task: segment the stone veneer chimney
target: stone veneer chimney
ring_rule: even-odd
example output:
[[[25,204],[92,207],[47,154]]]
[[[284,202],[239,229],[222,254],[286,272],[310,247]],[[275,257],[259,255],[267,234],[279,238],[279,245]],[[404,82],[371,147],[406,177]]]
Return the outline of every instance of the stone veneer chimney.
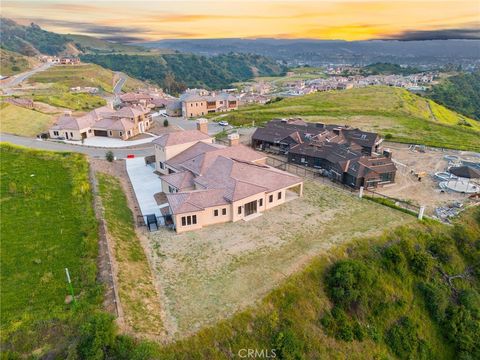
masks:
[[[228,140],[229,147],[230,146],[234,146],[239,144],[240,143],[239,138],[239,134],[237,133],[232,133],[227,136]]]
[[[197,130],[201,131],[203,133],[208,135],[208,120],[205,118],[198,118],[196,124],[197,122]]]

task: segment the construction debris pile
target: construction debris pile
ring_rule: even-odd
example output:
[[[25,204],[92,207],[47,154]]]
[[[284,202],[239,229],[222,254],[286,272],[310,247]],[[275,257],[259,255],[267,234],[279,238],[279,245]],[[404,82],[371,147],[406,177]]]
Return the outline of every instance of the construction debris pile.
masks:
[[[455,217],[461,212],[463,208],[463,204],[461,202],[457,201],[449,205],[447,205],[443,207],[439,207],[435,208],[434,213],[435,213],[435,217],[439,219],[440,221],[449,223],[451,218]]]

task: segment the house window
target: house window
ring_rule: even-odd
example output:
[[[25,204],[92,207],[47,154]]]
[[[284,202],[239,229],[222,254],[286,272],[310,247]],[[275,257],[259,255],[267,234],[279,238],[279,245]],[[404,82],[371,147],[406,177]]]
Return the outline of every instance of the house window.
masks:
[[[164,163],[163,162],[159,162],[159,165],[160,169],[164,169],[165,167]]]
[[[54,136],[59,136],[59,132],[57,131],[52,132],[54,133]]]
[[[280,192],[278,192],[277,198],[280,200],[282,197],[282,193]]]
[[[222,210],[222,215],[226,215],[227,214],[227,210],[228,209],[224,208]]]
[[[242,212],[242,207],[240,206],[238,206],[238,214],[241,214]]]
[[[193,224],[197,224],[197,217],[198,216],[194,215],[192,217],[192,222]]]
[[[121,135],[119,136],[123,136],[123,132],[118,133]]]
[[[191,221],[191,216],[187,216],[187,225],[191,225],[192,224]]]
[[[218,209],[214,210],[214,216],[218,216],[219,214]]]
[[[182,217],[182,226],[190,225],[195,224],[197,224],[197,216],[195,215],[191,216]]]
[[[70,132],[70,135],[73,139],[73,132]]]
[[[269,202],[272,203],[273,201],[273,195],[270,195],[269,198]]]
[[[88,133],[92,133],[92,129],[90,129],[89,128]]]
[[[129,137],[131,135],[131,131],[129,131],[127,133]]]
[[[109,136],[112,136],[112,131],[109,131]]]
[[[263,206],[263,199],[259,199],[259,205],[260,207]]]
[[[186,217],[182,217],[182,226],[186,226]]]

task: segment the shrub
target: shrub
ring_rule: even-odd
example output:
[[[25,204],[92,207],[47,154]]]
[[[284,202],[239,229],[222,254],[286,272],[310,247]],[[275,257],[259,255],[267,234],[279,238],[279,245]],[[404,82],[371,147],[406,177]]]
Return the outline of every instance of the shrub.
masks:
[[[385,140],[388,140],[393,138],[393,135],[391,133],[387,133],[386,135],[385,133]]]
[[[386,342],[394,354],[403,359],[408,358],[415,352],[418,345],[418,340],[415,326],[411,320],[407,317],[402,317],[387,331],[386,338]]]
[[[169,126],[169,122],[168,119],[164,119],[163,124],[164,127],[168,127]]]
[[[105,313],[96,313],[83,325],[80,331],[80,338],[77,347],[77,351],[81,359],[101,360],[104,359],[109,348],[114,344],[115,334],[115,327],[112,315]]]
[[[423,282],[425,283],[419,284],[419,288],[424,298],[426,307],[429,312],[431,317],[435,320],[440,323],[444,320],[446,308],[447,308],[449,303],[449,299],[448,290],[441,286],[436,284]]]
[[[105,155],[106,160],[109,162],[113,162],[114,159],[114,155],[112,151],[107,151]]]
[[[451,304],[447,309],[444,324],[445,333],[448,338],[455,346],[458,352],[465,355],[469,354],[473,360],[473,358],[480,358],[480,348],[478,345],[478,339],[480,339],[480,319],[474,317],[469,309],[462,305],[459,306]]]
[[[432,267],[432,261],[431,256],[429,256],[426,252],[422,251],[418,251],[414,252],[410,260],[410,267],[413,272],[418,275],[423,276],[428,276]]]
[[[404,255],[399,244],[394,244],[385,248],[383,252],[383,262],[388,269],[396,272],[402,274],[405,268],[406,260]]]
[[[331,299],[335,304],[347,309],[360,306],[367,301],[369,289],[373,286],[374,278],[369,269],[361,262],[357,260],[342,260],[334,264],[327,274],[326,278],[326,282],[328,294]]]

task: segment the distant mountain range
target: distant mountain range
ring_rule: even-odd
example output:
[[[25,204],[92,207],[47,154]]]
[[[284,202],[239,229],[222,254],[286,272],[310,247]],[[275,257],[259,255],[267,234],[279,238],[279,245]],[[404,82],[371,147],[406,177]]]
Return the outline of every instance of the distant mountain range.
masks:
[[[480,64],[480,40],[434,40],[412,41],[384,40],[360,41],[349,42],[345,41],[332,41],[297,39],[233,39],[165,40],[140,43],[135,44],[150,48],[165,48],[211,56],[230,52],[247,53],[252,53],[269,56],[277,60],[282,60],[290,64],[307,64],[311,65],[344,64],[365,65],[377,62],[385,62],[409,65],[426,66],[450,64],[467,65]]]

